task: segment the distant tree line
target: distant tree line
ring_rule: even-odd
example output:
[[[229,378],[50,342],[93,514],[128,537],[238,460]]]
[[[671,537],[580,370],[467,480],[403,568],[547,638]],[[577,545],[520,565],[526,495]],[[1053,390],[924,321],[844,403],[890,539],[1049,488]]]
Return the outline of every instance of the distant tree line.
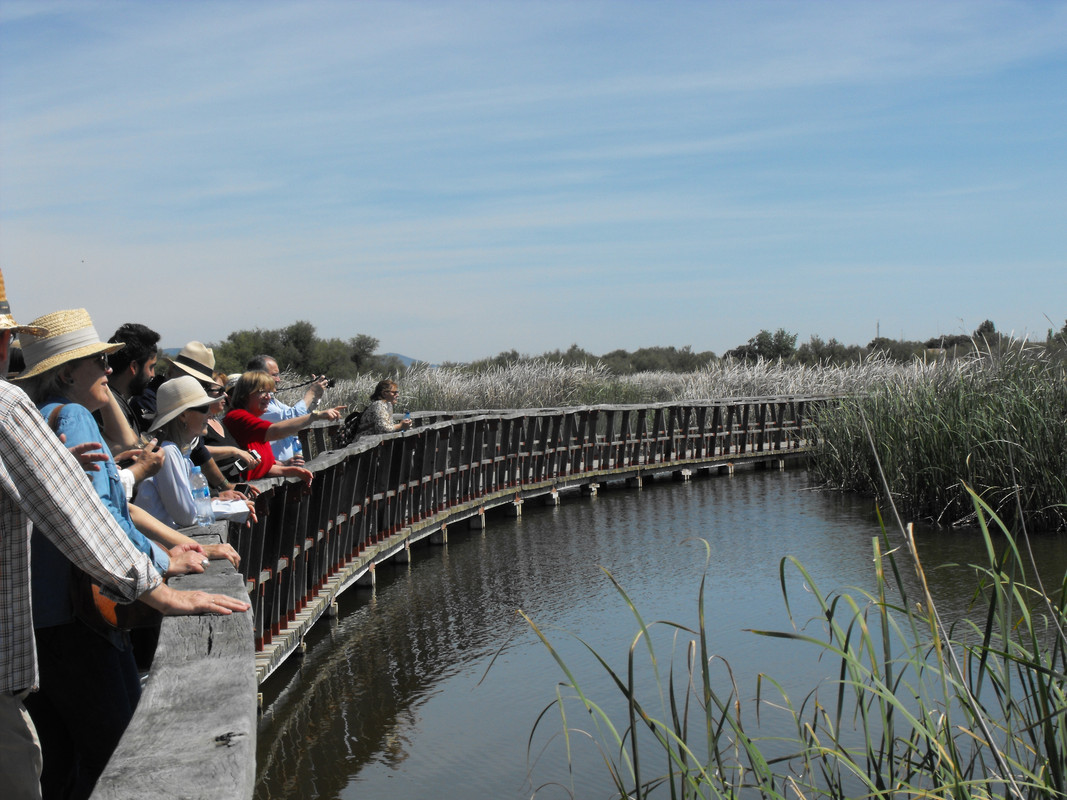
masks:
[[[469,368],[476,371],[496,366],[502,366],[535,359],[540,359],[569,366],[587,364],[601,364],[607,367],[612,373],[622,375],[653,371],[682,372],[695,372],[717,358],[715,352],[693,352],[689,345],[681,348],[669,347],[649,347],[630,352],[620,349],[601,355],[595,355],[574,344],[565,351],[555,350],[545,352],[537,356],[522,354],[515,350],[504,351],[493,357],[464,364],[448,362],[444,366]]]
[[[833,338],[826,340],[813,334],[808,341],[797,346],[798,335],[780,328],[775,331],[762,330],[746,342],[725,352],[721,358],[743,361],[769,360],[808,365],[840,365],[858,362],[876,353],[897,361],[906,362],[914,358],[935,357],[956,358],[979,350],[996,352],[1019,344],[996,331],[993,321],[986,320],[970,335],[939,336],[923,341],[896,340],[878,336],[866,345],[846,345]],[[567,351],[553,350],[534,357],[513,350],[505,351],[493,357],[462,365],[476,370],[538,358],[567,365],[600,363],[618,375],[654,371],[677,372],[694,372],[719,359],[713,352],[694,352],[691,348],[659,347],[642,348],[632,352],[618,349],[602,355],[595,355],[574,344]],[[1057,333],[1050,329],[1044,347],[1051,353],[1067,358],[1067,322]],[[1043,346],[1030,342],[1031,347]]]
[[[346,341],[337,338],[323,339],[316,335],[314,325],[306,321],[298,321],[284,328],[241,330],[231,333],[224,341],[211,344],[216,360],[216,369],[228,373],[241,372],[252,357],[262,354],[273,356],[281,369],[305,375],[328,375],[335,378],[354,378],[360,374],[372,373],[385,375],[404,372],[406,366],[395,356],[376,355],[379,339],[366,334],[358,334]]]
[[[326,374],[336,378],[353,378],[360,374],[403,375],[406,365],[395,356],[377,355],[379,339],[363,333],[347,340],[318,338],[311,322],[299,321],[287,327],[273,330],[257,329],[232,332],[224,341],[212,345],[219,370],[240,372],[251,357],[263,353],[273,355],[283,369],[303,374]],[[970,335],[937,336],[920,342],[876,337],[865,346],[844,344],[833,338],[825,340],[815,334],[797,347],[798,335],[780,328],[773,332],[762,330],[746,342],[724,353],[723,358],[744,361],[767,360],[810,365],[840,365],[858,362],[876,353],[904,363],[914,358],[936,357],[955,358],[973,353],[977,350],[998,352],[1020,344],[999,333],[992,321],[986,320]],[[512,349],[488,358],[464,364],[448,362],[442,366],[467,368],[476,371],[537,359],[568,365],[599,364],[618,375],[657,371],[678,373],[695,372],[720,359],[711,351],[694,352],[691,347],[646,347],[630,352],[620,348],[598,356],[574,344],[565,351],[555,350],[532,356]],[[1058,332],[1050,328],[1044,344],[1030,342],[1029,347],[1043,347],[1054,356],[1067,359],[1067,321]]]

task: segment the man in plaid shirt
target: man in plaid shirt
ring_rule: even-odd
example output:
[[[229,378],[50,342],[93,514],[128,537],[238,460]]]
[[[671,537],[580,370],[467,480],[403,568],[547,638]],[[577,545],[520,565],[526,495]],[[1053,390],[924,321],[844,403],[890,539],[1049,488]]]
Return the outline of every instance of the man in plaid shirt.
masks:
[[[21,702],[37,685],[38,680],[30,595],[29,550],[31,523],[45,535],[76,565],[101,582],[116,598],[128,602],[138,598],[165,614],[228,613],[247,610],[250,604],[222,595],[177,591],[165,585],[147,557],[136,549],[99,500],[74,457],[62,445],[24,392],[2,378],[6,376],[11,339],[20,328],[11,317],[3,281],[0,273],[0,783],[7,798],[40,798],[41,752],[33,726]]]

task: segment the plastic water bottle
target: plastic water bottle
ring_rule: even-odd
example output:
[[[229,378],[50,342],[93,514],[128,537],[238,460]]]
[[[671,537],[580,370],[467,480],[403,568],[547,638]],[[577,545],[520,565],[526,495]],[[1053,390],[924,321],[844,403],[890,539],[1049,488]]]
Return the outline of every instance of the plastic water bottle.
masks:
[[[203,475],[200,466],[194,466],[191,471],[190,478],[191,487],[197,511],[196,518],[197,525],[204,526],[215,523],[215,518],[211,503],[210,490],[206,479]]]

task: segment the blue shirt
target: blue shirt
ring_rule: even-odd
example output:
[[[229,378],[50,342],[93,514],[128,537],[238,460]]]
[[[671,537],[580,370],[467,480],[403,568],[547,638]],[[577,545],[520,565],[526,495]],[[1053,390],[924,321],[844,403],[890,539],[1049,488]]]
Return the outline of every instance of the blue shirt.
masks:
[[[109,459],[99,464],[101,470],[85,474],[101,501],[137,550],[148,555],[157,571],[163,576],[169,567],[169,557],[166,551],[151,542],[135,528],[129,514],[125,493],[115,463],[94,419],[85,407],[75,403],[66,403],[61,399],[51,398],[40,410],[47,422],[53,409],[58,405],[64,405],[59,415],[56,433],[66,435],[66,447],[93,441],[100,442]],[[65,624],[73,620],[69,596],[70,562],[51,541],[35,531],[31,543],[31,584],[34,626],[38,628]]]
[[[289,406],[281,402],[272,393],[270,403],[261,418],[271,422],[277,422],[296,417],[307,415],[309,412],[303,399],[293,406]],[[295,455],[302,453],[302,447],[298,436],[294,435],[270,442],[276,461],[283,464]]]

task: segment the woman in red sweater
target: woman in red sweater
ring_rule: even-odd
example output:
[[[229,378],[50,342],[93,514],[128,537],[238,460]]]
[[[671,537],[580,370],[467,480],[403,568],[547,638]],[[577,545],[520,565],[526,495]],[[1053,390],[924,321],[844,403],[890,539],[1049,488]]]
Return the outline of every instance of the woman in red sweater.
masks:
[[[274,379],[265,372],[245,372],[236,383],[231,400],[231,409],[225,416],[223,421],[241,448],[258,453],[261,459],[258,464],[251,465],[245,476],[248,481],[266,477],[298,477],[310,486],[313,474],[303,467],[283,465],[276,463],[270,441],[291,436],[308,427],[316,420],[339,420],[345,407],[341,406],[324,410],[317,410],[305,415],[272,423],[262,418],[270,401],[271,394],[275,387]]]

